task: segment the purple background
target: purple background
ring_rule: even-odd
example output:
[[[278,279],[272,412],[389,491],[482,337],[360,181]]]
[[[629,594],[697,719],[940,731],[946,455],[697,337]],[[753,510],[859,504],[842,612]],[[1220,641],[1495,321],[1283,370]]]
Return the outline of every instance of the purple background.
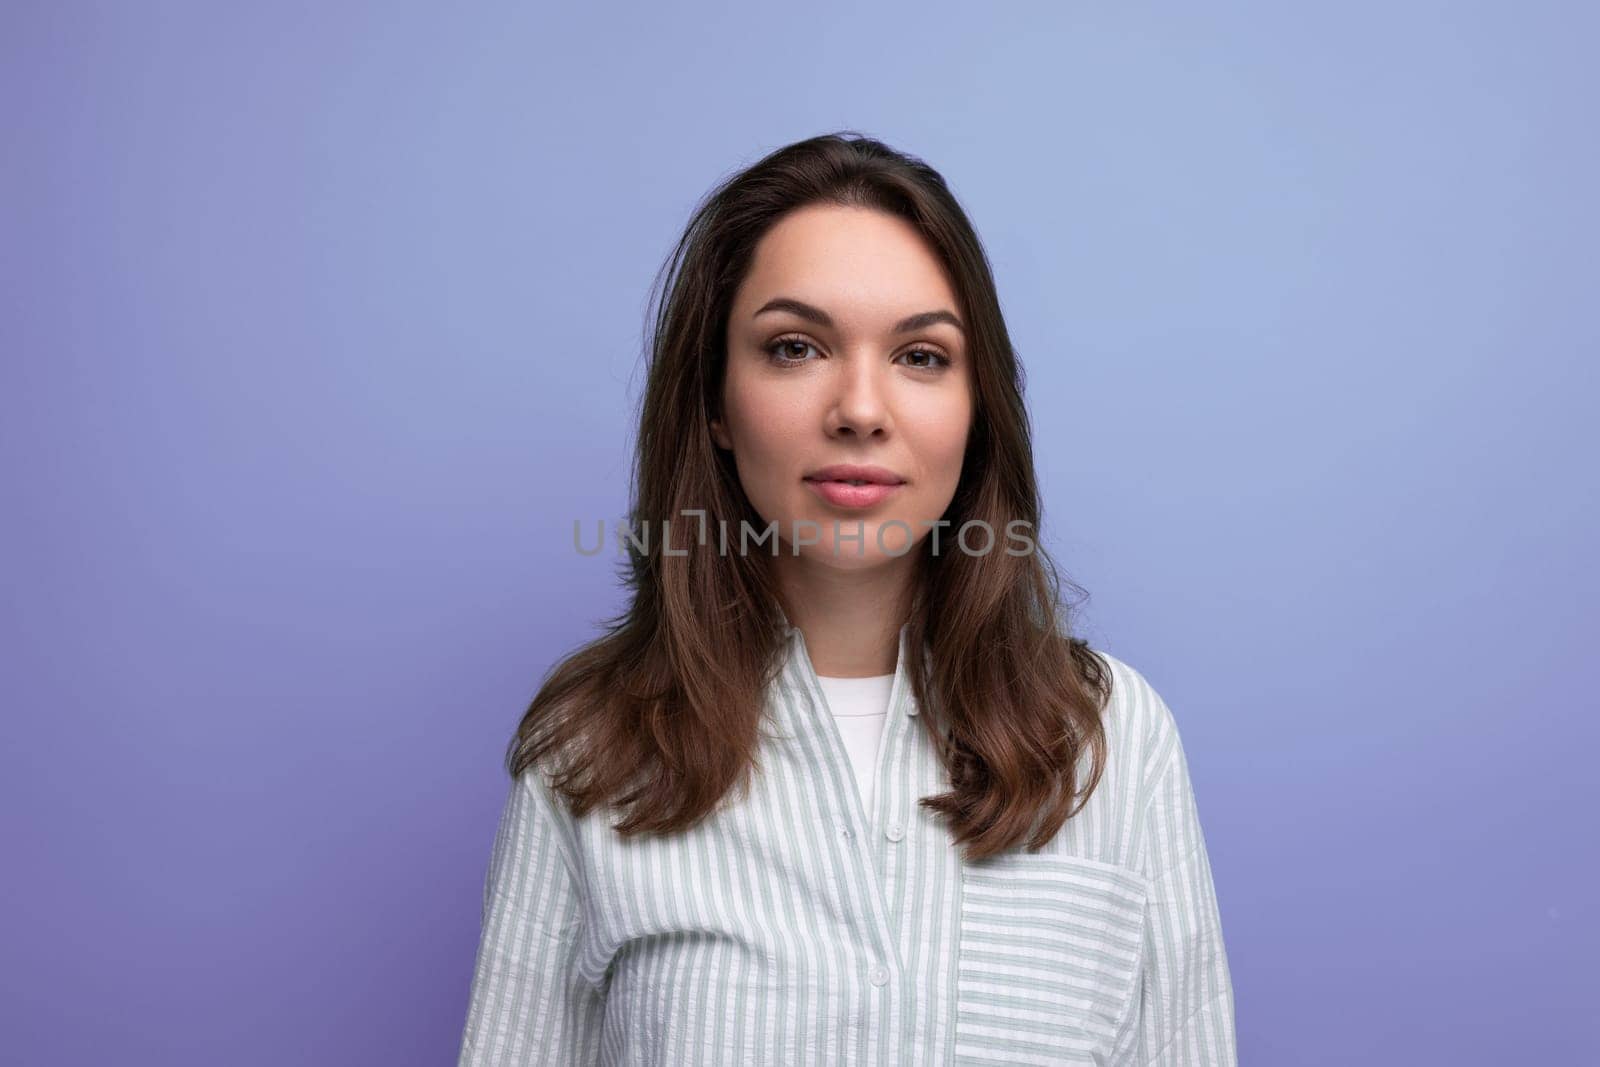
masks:
[[[1204,819],[1232,962],[1245,1064],[1467,1064],[1596,1062],[1596,567],[1596,196],[1594,9],[1587,5],[945,5],[773,8],[711,3],[562,10],[523,5],[9,4],[0,18],[0,264],[5,530],[3,1046],[11,1063],[268,1064],[451,1063],[462,1023],[508,736],[546,668],[621,604],[614,557],[577,557],[570,524],[623,513],[645,291],[694,203],[716,180],[783,142],[848,125],[925,156],[947,175],[987,242],[1028,377],[1051,548],[1092,596],[1080,632],[1148,674],[1178,715]]]

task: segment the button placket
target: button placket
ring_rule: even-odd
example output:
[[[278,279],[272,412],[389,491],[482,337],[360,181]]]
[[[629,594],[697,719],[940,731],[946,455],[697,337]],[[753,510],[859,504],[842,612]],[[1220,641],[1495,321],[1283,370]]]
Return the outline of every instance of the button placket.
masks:
[[[870,925],[876,949],[868,976],[874,986],[882,987],[888,983],[889,969],[880,962],[884,953],[897,953],[897,941],[879,880],[875,876],[879,869],[876,854],[881,850],[872,846],[873,814],[865,810],[854,789],[842,788],[834,812],[833,826],[840,839],[851,843],[844,846],[848,863],[868,880],[861,884],[868,912],[858,917]],[[848,755],[819,682],[801,631],[790,628],[791,647],[799,657],[810,682],[805,696],[815,715],[812,724],[817,738],[827,751],[824,759],[849,770]],[[869,831],[858,839],[853,829],[858,821]],[[893,1005],[887,1007],[892,1019],[897,1013]],[[856,910],[846,902],[847,913]],[[875,899],[881,909],[871,908]],[[845,787],[855,784],[846,778]],[[892,774],[891,779],[901,779],[900,775]]]
[[[912,988],[904,981],[890,981],[904,960],[905,917],[896,911],[900,886],[914,869],[898,843],[906,838],[907,813],[905,791],[912,790],[916,724],[909,717],[918,714],[906,672],[905,631],[903,627],[897,669],[900,676],[891,689],[892,706],[879,745],[875,802],[868,811],[848,775],[826,771],[836,786],[823,800],[832,808],[830,823],[855,874],[848,879],[865,876],[857,885],[861,896],[848,892],[844,907],[850,924],[871,933],[857,972],[868,981],[866,1025],[870,1028],[867,1059],[877,1062],[879,1042],[904,1047],[907,1036],[904,1032]],[[848,755],[807,651],[802,634],[791,634],[808,677],[807,697],[814,713],[813,734],[825,749],[824,761],[849,770]]]

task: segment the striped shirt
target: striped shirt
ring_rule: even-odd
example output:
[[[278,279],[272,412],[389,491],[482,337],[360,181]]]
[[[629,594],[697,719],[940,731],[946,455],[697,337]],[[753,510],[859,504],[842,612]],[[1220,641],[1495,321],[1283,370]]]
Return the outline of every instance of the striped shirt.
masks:
[[[950,787],[910,687],[903,627],[888,716],[876,756],[874,802],[866,811],[800,631],[789,625],[786,661],[767,698],[761,768],[748,794],[674,837],[625,839],[610,829],[603,807],[578,820],[559,803],[541,771],[527,771],[510,787],[490,857],[459,1065],[850,1065],[1040,1064],[1235,1065],[1233,995],[1212,876],[1182,746],[1170,709],[1139,672],[1106,652],[1114,689],[1105,716],[1109,758],[1099,787],[1045,848],[966,862],[939,818],[916,801]]]

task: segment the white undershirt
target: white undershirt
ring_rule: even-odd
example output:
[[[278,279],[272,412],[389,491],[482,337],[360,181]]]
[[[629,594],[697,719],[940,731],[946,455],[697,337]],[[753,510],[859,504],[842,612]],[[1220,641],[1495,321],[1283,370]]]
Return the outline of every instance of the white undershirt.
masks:
[[[874,801],[876,756],[885,721],[894,674],[870,677],[841,678],[818,676],[819,681],[851,763],[864,809],[870,818]]]

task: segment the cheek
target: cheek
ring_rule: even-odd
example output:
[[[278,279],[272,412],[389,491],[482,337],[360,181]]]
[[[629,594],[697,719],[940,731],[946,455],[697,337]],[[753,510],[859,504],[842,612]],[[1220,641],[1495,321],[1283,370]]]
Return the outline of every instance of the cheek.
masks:
[[[968,407],[964,401],[945,405],[937,412],[931,411],[907,431],[915,452],[923,459],[923,466],[928,476],[942,484],[954,485],[960,475],[971,417]]]
[[[751,412],[750,420],[745,427],[746,449],[753,461],[767,468],[785,468],[798,462],[797,458],[804,450],[804,435],[797,424],[794,409],[780,406],[767,410],[758,409]]]
[[[795,390],[766,389],[747,386],[730,390],[728,402],[735,417],[737,443],[753,463],[768,465],[785,462],[794,456],[796,448],[804,442],[806,404]]]
[[[747,495],[762,510],[783,509],[786,489],[797,477],[797,466],[806,449],[804,407],[793,394],[771,389],[735,386],[727,394],[737,466]]]

